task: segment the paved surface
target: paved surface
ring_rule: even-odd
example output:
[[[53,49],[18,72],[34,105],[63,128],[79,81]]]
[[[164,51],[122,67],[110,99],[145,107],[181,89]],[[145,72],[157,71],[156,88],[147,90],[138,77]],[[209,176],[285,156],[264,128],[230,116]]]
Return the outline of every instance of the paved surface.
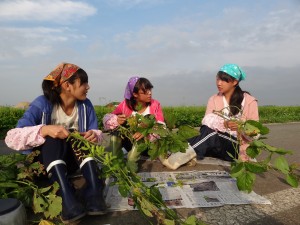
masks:
[[[285,183],[282,175],[274,171],[270,171],[257,177],[254,187],[254,191],[270,200],[272,205],[228,205],[220,207],[208,208],[186,209],[177,209],[177,212],[186,217],[190,215],[195,215],[203,220],[208,224],[217,225],[233,225],[238,224],[261,225],[300,225],[300,188],[292,188]],[[286,124],[273,124],[267,125],[270,129],[270,133],[264,142],[277,147],[281,147],[289,150],[293,150],[294,154],[287,157],[289,162],[296,162],[300,163],[300,123],[290,123]],[[137,211],[124,211],[122,212],[115,212],[102,216],[88,216],[84,218],[77,224],[82,225],[140,225],[149,224],[146,219]],[[184,166],[178,169],[179,171],[198,170],[229,170],[227,166],[203,164],[198,164],[192,167],[188,166]],[[140,171],[170,171],[158,162],[150,162],[146,161],[141,163]],[[2,140],[0,142],[0,154],[7,154],[13,151],[6,147]],[[154,225],[157,222],[152,221]]]

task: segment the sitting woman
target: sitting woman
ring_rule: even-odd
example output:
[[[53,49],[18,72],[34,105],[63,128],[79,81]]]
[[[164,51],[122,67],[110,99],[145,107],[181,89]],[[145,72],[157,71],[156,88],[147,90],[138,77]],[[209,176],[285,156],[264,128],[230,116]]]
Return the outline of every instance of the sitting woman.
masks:
[[[100,215],[105,214],[107,209],[103,194],[103,182],[98,177],[98,167],[95,160],[91,157],[78,157],[77,151],[67,139],[71,130],[77,130],[87,140],[91,142],[98,143],[102,142],[102,133],[98,128],[97,118],[92,103],[87,99],[87,95],[89,88],[87,73],[82,69],[74,64],[66,63],[61,63],[49,74],[45,77],[42,83],[43,94],[34,100],[17,124],[17,127],[8,131],[5,141],[8,147],[26,153],[36,149],[40,150],[40,154],[38,159],[44,166],[49,176],[50,181],[59,183],[60,187],[59,192],[62,198],[62,221],[65,223],[71,223],[81,218],[87,214],[92,215]],[[67,175],[73,173],[79,169],[79,167],[86,181],[86,186],[82,193],[82,200],[77,199],[74,189],[68,180]]]
[[[136,76],[130,78],[126,86],[124,96],[125,99],[119,104],[113,112],[105,115],[103,119],[104,129],[112,131],[121,125],[125,126],[128,118],[133,115],[137,114],[144,115],[153,115],[158,123],[164,123],[164,118],[161,106],[158,100],[152,99],[152,90],[153,86],[149,80],[145,78]],[[128,151],[130,151],[132,147],[132,143],[128,138],[124,137],[121,140],[120,146],[114,146],[115,149],[119,149],[123,147]],[[132,138],[137,141],[144,138],[143,134],[137,132],[133,134]],[[112,138],[115,138],[119,136],[118,132],[112,132]]]
[[[229,161],[233,161],[232,157],[241,159],[243,161],[250,160],[246,153],[246,150],[248,146],[248,140],[246,136],[237,133],[238,127],[238,120],[246,121],[247,120],[259,120],[257,100],[247,92],[242,90],[239,85],[239,82],[245,79],[246,75],[242,69],[237,64],[226,64],[218,71],[216,78],[216,85],[219,92],[211,97],[208,101],[205,115],[202,121],[202,125],[200,129],[200,135],[199,135],[188,140],[190,144],[197,154],[197,159],[202,159],[206,156],[214,157]],[[214,112],[219,111],[219,116]]]

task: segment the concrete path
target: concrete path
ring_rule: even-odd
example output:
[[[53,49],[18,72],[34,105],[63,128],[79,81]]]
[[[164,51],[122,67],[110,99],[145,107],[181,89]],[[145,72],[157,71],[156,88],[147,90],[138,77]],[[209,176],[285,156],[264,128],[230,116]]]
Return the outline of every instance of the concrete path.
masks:
[[[217,225],[237,225],[241,224],[258,225],[300,225],[300,188],[292,188],[284,182],[283,176],[274,171],[270,171],[257,177],[254,187],[256,193],[265,197],[271,201],[272,205],[228,205],[220,207],[210,208],[182,209],[178,209],[177,212],[186,217],[190,215],[195,215],[203,220],[208,224]],[[289,162],[296,162],[300,163],[300,123],[288,123],[286,124],[270,124],[266,125],[270,128],[270,133],[265,141],[268,144],[290,150],[293,150],[294,154],[287,157]],[[140,225],[149,224],[145,218],[137,211],[114,212],[103,216],[86,216],[82,221],[76,224],[83,225]],[[198,164],[192,167],[188,166],[184,166],[178,169],[179,171],[198,170],[229,170],[228,166],[224,165]],[[141,164],[141,171],[170,171],[158,162],[152,162],[146,161]],[[7,154],[13,151],[6,147],[3,141],[0,141],[0,154]],[[156,223],[152,221],[154,225]]]

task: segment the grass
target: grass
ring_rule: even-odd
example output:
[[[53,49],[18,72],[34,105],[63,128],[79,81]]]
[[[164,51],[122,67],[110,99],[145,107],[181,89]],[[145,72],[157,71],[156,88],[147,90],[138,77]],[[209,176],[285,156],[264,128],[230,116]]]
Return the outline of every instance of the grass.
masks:
[[[265,123],[279,123],[296,122],[300,122],[300,106],[260,106],[259,108],[260,122]],[[205,106],[178,106],[176,107],[163,107],[163,111],[166,116],[171,114],[174,118],[175,116],[176,126],[186,124],[195,127],[199,126],[203,117],[205,113]],[[15,127],[17,122],[22,116],[25,110],[21,109],[17,109],[12,107],[0,106],[0,139],[4,138],[8,130]],[[98,120],[99,129],[103,129],[102,119],[105,114],[110,112],[114,109],[111,107],[99,106],[95,106],[95,109]]]

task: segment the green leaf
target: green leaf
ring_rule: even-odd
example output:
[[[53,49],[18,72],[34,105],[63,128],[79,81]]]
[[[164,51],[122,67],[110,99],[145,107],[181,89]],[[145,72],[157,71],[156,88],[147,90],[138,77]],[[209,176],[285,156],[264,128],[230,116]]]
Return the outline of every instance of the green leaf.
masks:
[[[154,204],[158,206],[157,204],[160,204],[158,203],[163,202],[163,199],[161,193],[157,187],[153,186],[151,186],[150,189],[150,194],[153,199]]]
[[[56,225],[50,221],[46,220],[41,220],[38,225]]]
[[[127,187],[125,186],[127,185],[119,185],[118,188],[118,190],[122,197],[128,197],[129,192]]]
[[[239,176],[245,171],[244,162],[239,162],[241,163],[233,163],[231,169],[231,173],[230,171],[231,176],[235,178]]]
[[[253,146],[249,145],[246,150],[247,155],[251,157],[251,158],[255,158],[260,155],[261,151],[260,149],[255,146]]]
[[[51,193],[54,194],[56,194],[60,187],[58,183],[58,182],[55,181],[52,185],[52,189]]]
[[[269,128],[265,126],[262,126],[260,129],[260,131],[261,135],[265,135],[269,133]]]
[[[188,139],[196,136],[199,135],[199,131],[195,130],[193,127],[185,125],[183,125],[179,127],[177,132],[178,136],[181,140],[186,140]]]
[[[296,175],[292,174],[287,174],[286,179],[287,183],[291,185],[292,187],[297,188],[299,185],[299,180]]]
[[[258,148],[265,148],[266,144],[263,142],[259,140],[255,140],[251,142],[250,145]]]
[[[189,225],[205,225],[207,224],[203,222],[198,220],[195,215],[192,215],[188,217],[184,222],[184,224]]]
[[[237,157],[232,156],[234,155],[229,152],[227,150],[226,152],[230,158],[235,159]]]
[[[174,114],[172,113],[170,113],[164,112],[164,117],[166,124],[169,129],[174,129],[176,126],[176,118]]]
[[[170,142],[169,147],[169,151],[173,153],[179,152],[183,152],[183,153],[185,152],[187,147],[188,147],[188,143],[187,142],[183,142],[178,139],[177,140],[175,135],[171,140],[169,140]]]
[[[137,151],[140,153],[146,150],[147,150],[148,146],[146,143],[141,143],[137,145]]]
[[[47,186],[49,187],[41,188],[39,189],[40,193],[44,193],[49,191],[52,187],[53,186]]]
[[[29,168],[35,169],[39,169],[41,165],[40,164],[39,162],[35,162],[31,164],[30,164]]]
[[[261,122],[253,120],[247,120],[245,123],[245,125],[248,124],[254,127],[260,131],[258,132],[262,135],[265,135],[269,133],[269,128],[263,125]]]
[[[148,153],[151,159],[152,160],[156,159],[159,155],[158,153],[159,147],[158,149],[159,145],[157,142],[156,144],[150,143]]]
[[[37,190],[34,191],[33,202],[33,209],[35,213],[41,213],[45,211],[47,209],[48,205],[46,201],[44,200],[42,196],[38,194]]]
[[[149,210],[143,207],[141,207],[142,212],[147,216],[149,217],[153,217],[153,216]]]
[[[46,218],[50,218],[51,219],[59,216],[62,210],[62,198],[59,196],[52,194],[50,194],[47,199],[48,203],[49,203],[48,206],[47,210],[44,211],[44,214]]]
[[[267,165],[267,163],[268,165],[272,158],[272,153],[267,156],[269,157],[266,157],[263,161],[263,163]]]
[[[156,134],[160,136],[161,137],[165,137],[169,134],[169,130],[167,129],[166,128],[163,124],[156,123],[149,131],[149,133]]]
[[[192,225],[196,225],[197,218],[193,215],[189,216],[184,222],[185,224]]]
[[[10,166],[15,167],[17,163],[22,162],[25,160],[26,156],[26,155],[18,153],[10,153],[12,154],[4,155],[0,155],[0,168],[3,167],[3,168],[12,167]]]
[[[287,150],[281,148],[277,148],[273,146],[266,144],[265,147],[268,151],[276,153],[281,155],[288,154],[293,154],[293,151]]]
[[[3,183],[5,182],[0,182],[0,187],[3,188],[18,188],[19,186],[19,185],[13,182],[7,182]]]
[[[143,213],[149,217],[153,217],[152,213],[150,212],[153,211],[155,207],[153,206],[151,202],[150,202],[145,199],[141,198],[141,208]]]
[[[133,161],[129,161],[129,159],[126,164],[128,168],[131,172],[136,173],[138,170],[138,166],[137,162]]]
[[[244,128],[244,133],[248,136],[252,137],[257,135],[260,134],[260,129],[258,128],[254,125],[253,125],[247,121],[246,123],[245,121]]]
[[[11,180],[16,180],[17,178],[17,169],[15,168],[9,167],[4,170],[0,170],[0,182],[3,182]]]
[[[162,224],[169,225],[175,225],[176,224],[174,220],[166,219],[162,220],[165,222]]]
[[[284,174],[288,174],[289,172],[289,166],[287,161],[286,158],[282,157],[284,156],[280,156],[276,158],[274,164],[275,168],[276,168],[282,172]]]
[[[266,165],[262,163],[252,162],[245,162],[245,166],[246,170],[254,173],[262,173],[267,171],[267,165]]]
[[[245,173],[239,174],[241,175],[237,177],[237,186],[239,190],[250,192],[252,191],[252,189],[255,179],[255,174],[252,173],[248,171],[243,172]]]
[[[15,190],[13,193],[13,196],[10,197],[13,197],[20,200],[26,207],[32,207],[33,203],[33,190],[29,187],[25,187],[16,189]]]

